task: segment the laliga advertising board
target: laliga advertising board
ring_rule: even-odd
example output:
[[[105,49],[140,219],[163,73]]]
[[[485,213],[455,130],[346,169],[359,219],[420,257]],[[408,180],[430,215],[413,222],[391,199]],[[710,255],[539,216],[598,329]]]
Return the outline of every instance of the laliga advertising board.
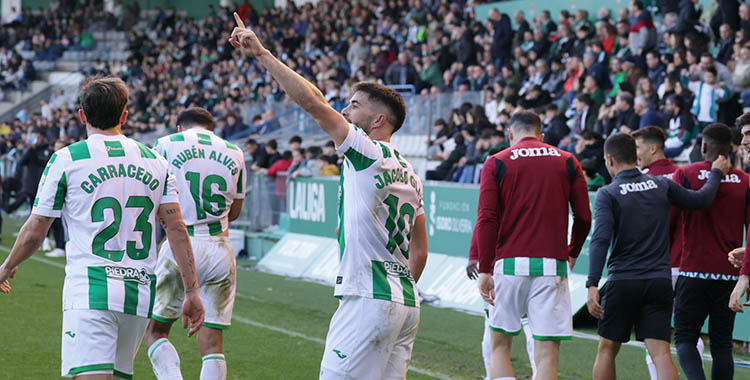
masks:
[[[430,251],[425,269],[418,285],[422,298],[433,305],[478,313],[482,312],[483,303],[475,281],[468,280],[465,270],[471,238],[477,214],[478,186],[429,181],[424,183],[424,202]],[[339,252],[336,237],[339,178],[335,177],[322,178],[298,178],[290,181],[287,194],[289,221],[289,231],[259,263],[261,270],[333,285],[338,268]],[[576,313],[586,306],[587,291],[585,284],[588,272],[590,233],[579,256],[575,267],[569,275],[572,309]],[[750,341],[750,315],[738,314],[734,334],[735,339]],[[590,191],[589,195],[593,218],[595,193]],[[572,215],[569,215],[569,237],[572,226]],[[595,222],[594,218],[591,230],[593,232]],[[605,276],[599,286],[604,284]]]

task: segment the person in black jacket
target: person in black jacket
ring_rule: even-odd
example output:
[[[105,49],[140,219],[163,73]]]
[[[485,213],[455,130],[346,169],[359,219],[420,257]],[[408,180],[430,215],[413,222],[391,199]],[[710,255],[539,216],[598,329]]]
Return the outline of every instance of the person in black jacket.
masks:
[[[457,166],[460,159],[466,155],[467,147],[465,144],[464,136],[460,133],[454,135],[455,147],[447,159],[442,162],[436,169],[427,171],[426,176],[426,180],[444,180],[450,176],[452,170]]]
[[[570,129],[566,124],[564,118],[559,113],[558,107],[554,104],[549,104],[545,110],[545,119],[543,125],[544,142],[554,146],[558,146],[561,139],[569,134]]]
[[[23,171],[22,173],[21,188],[15,201],[6,208],[6,213],[12,213],[28,201],[31,204],[36,194],[43,171],[52,153],[52,149],[45,141],[44,133],[37,132],[33,134],[31,143],[24,153],[19,161],[19,166]]]
[[[513,36],[513,32],[509,16],[506,14],[501,14],[495,7],[489,11],[489,21],[492,27],[493,32],[493,36],[491,48],[491,57],[495,67],[499,68],[510,59]]]
[[[457,30],[456,38],[457,42],[456,48],[458,61],[462,63],[466,67],[477,63],[476,58],[476,45],[474,41],[474,34],[472,30],[466,26],[460,26]]]
[[[727,158],[721,155],[714,163],[707,183],[698,191],[689,190],[666,178],[642,174],[636,167],[637,154],[635,141],[630,135],[619,133],[608,137],[604,147],[608,171],[614,178],[611,184],[598,189],[595,202],[596,223],[589,249],[589,271],[586,286],[588,290],[587,308],[590,314],[598,319],[599,346],[593,372],[596,379],[615,378],[615,358],[622,344],[629,341],[634,326],[637,340],[644,341],[657,369],[659,379],[678,380],[678,374],[672,359],[669,346],[671,332],[670,325],[673,304],[670,265],[670,208],[673,204],[686,209],[707,209],[715,197],[721,180],[730,168]],[[611,251],[607,265],[608,277],[600,296],[599,284],[608,251]]]
[[[702,7],[700,10],[696,10],[695,5],[698,0],[681,0],[679,8],[679,18],[675,30],[681,33],[685,34],[690,31],[695,31],[694,27],[700,24],[699,18],[702,12]]]
[[[407,85],[405,84],[417,85],[419,79],[417,71],[414,65],[409,60],[409,56],[407,52],[402,52],[398,54],[398,59],[390,65],[386,71],[384,78],[386,84],[393,85]]]

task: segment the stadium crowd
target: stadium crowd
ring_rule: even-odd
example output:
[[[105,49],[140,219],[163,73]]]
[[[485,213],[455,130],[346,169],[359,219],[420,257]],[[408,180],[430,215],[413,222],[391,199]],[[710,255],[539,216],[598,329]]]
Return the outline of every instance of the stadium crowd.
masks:
[[[465,104],[451,111],[449,118],[436,120],[427,146],[427,158],[441,162],[426,174],[428,179],[476,183],[481,162],[491,153],[508,146],[506,127],[511,115],[521,110],[534,110],[544,116],[546,141],[576,154],[596,184],[610,180],[603,163],[603,139],[617,131],[630,131],[649,125],[661,126],[668,133],[666,156],[685,161],[702,128],[714,120],[731,124],[746,103],[750,104],[750,44],[750,5],[722,1],[710,17],[703,17],[693,1],[663,1],[657,18],[638,0],[614,13],[603,7],[594,16],[584,9],[553,15],[545,9],[531,19],[520,11],[510,16],[492,9],[486,22],[476,21],[475,2],[401,0],[364,4],[339,1],[324,2],[255,11],[247,1],[238,7],[240,16],[254,26],[262,41],[281,59],[315,83],[332,103],[344,101],[356,81],[373,80],[389,85],[412,85],[419,94],[484,91],[485,104]],[[128,28],[129,59],[124,62],[96,62],[86,74],[102,72],[124,77],[132,91],[126,133],[133,135],[174,127],[177,114],[192,105],[207,108],[217,119],[217,135],[227,138],[241,134],[254,140],[278,127],[270,104],[289,102],[275,81],[252,61],[233,50],[227,41],[233,25],[230,8],[208,6],[208,16],[197,20],[180,15],[175,9],[157,9],[144,28]],[[94,42],[89,29],[79,27],[94,22],[130,27],[139,16],[137,3],[120,7],[112,14],[91,6],[74,10],[70,18],[58,17],[67,10],[62,2],[57,9],[34,11],[24,9],[5,19],[0,32],[0,59],[5,86],[22,86],[34,77],[33,65],[13,53],[14,49],[35,50],[37,59],[52,59],[68,48],[87,49]],[[15,146],[24,131],[44,130],[49,142],[81,138],[72,110],[50,99],[51,114],[19,115],[3,138],[2,147]],[[325,147],[312,147],[311,152],[278,152],[269,141],[260,151],[287,157],[315,157]],[[264,112],[247,113],[248,104]],[[341,162],[334,157],[325,157],[327,162]]]

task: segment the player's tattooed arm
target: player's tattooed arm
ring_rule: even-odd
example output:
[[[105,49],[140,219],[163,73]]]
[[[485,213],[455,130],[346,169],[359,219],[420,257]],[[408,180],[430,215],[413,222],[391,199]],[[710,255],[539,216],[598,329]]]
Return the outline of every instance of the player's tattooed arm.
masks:
[[[187,229],[182,219],[178,203],[168,203],[160,206],[157,216],[164,227],[172,251],[180,271],[182,275],[184,288],[186,292],[190,292],[198,287],[197,278],[195,272],[195,265],[191,243],[187,231]]]
[[[168,215],[176,214],[176,210],[172,208],[170,208],[165,210],[165,213]],[[165,219],[161,218],[160,217],[159,221],[163,228],[166,230],[167,226]]]
[[[10,254],[5,261],[0,267],[0,283],[2,283],[9,277],[15,274],[16,269],[19,264],[33,255],[39,248],[42,244],[46,236],[51,225],[55,218],[32,214],[21,229]]]

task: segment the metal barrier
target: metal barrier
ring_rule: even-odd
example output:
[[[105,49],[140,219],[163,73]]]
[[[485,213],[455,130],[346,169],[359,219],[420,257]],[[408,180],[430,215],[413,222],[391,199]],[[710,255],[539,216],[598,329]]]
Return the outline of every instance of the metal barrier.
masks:
[[[423,135],[429,133],[435,120],[441,118],[448,119],[452,109],[460,107],[464,103],[478,104],[483,105],[483,92],[467,92],[465,93],[445,93],[425,95],[405,96],[405,100],[407,113],[405,121],[399,133]],[[312,118],[297,105],[289,101],[280,102],[246,103],[243,107],[243,118],[247,123],[253,116],[261,114],[268,109],[272,110],[277,117],[264,123],[263,125],[273,125],[264,136],[270,137],[276,135],[290,135],[311,136],[320,135],[324,133]],[[249,129],[231,136],[228,140],[239,141],[246,138],[250,133]],[[343,103],[338,103],[332,106],[340,111],[347,105]]]
[[[234,226],[239,226],[251,231],[264,231],[269,232],[277,229],[280,223],[283,214],[287,213],[287,196],[288,176],[288,172],[281,172],[274,176],[269,176],[263,173],[249,172],[246,184],[246,194],[242,212],[237,220],[231,223]]]

